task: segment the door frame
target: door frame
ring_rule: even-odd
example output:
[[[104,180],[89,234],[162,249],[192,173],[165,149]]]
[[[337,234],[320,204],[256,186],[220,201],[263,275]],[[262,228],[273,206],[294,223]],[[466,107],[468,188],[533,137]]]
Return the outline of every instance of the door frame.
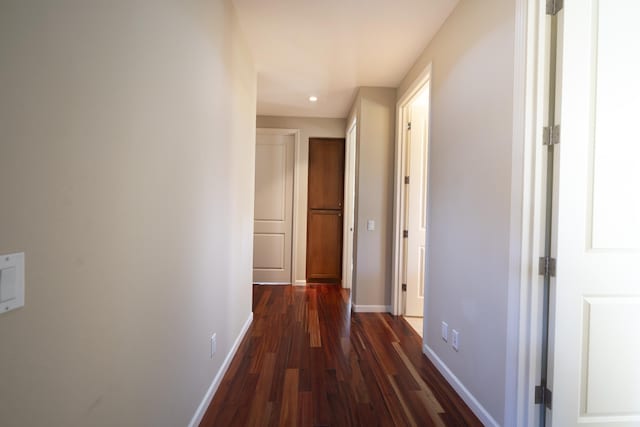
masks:
[[[298,283],[295,279],[298,275],[296,260],[298,255],[298,241],[301,235],[300,224],[300,210],[298,205],[300,197],[300,169],[297,165],[302,164],[299,159],[301,151],[300,143],[300,129],[270,128],[256,128],[256,135],[260,134],[267,135],[294,136],[293,188],[293,197],[292,201],[293,205],[292,219],[291,246],[292,250],[291,255],[291,272],[290,283],[293,285],[299,285],[304,286],[307,282]],[[301,234],[306,236],[306,230]]]
[[[345,142],[345,165],[344,184],[345,188],[344,192],[343,227],[343,260],[342,287],[348,289],[353,288],[353,272],[356,270],[349,271],[349,259],[355,268],[354,252],[355,228],[355,211],[356,181],[355,173],[357,154],[357,136],[358,132],[357,123],[357,118],[354,118],[347,128]],[[353,219],[354,224],[350,235],[349,228],[349,219]],[[353,140],[350,138],[353,131]]]
[[[405,203],[404,178],[406,165],[407,135],[404,123],[406,123],[409,116],[409,106],[414,97],[430,84],[432,73],[432,64],[429,63],[401,96],[396,105],[396,135],[395,158],[395,188],[393,222],[393,239],[391,305],[392,315],[403,315],[403,302],[402,285],[404,250],[402,230],[404,229],[404,209]],[[428,217],[430,200],[429,184],[427,184],[427,204],[426,211]],[[427,169],[427,183],[429,183],[428,177],[430,169],[430,156],[428,156]],[[429,108],[428,128],[430,126],[432,109]],[[429,90],[429,105],[431,105],[432,91]],[[425,304],[426,302],[426,283],[425,285]],[[427,228],[427,242],[429,231]],[[430,129],[426,130],[430,135]]]
[[[540,424],[540,409],[534,402],[535,390],[541,373],[543,276],[538,275],[538,258],[544,254],[544,241],[546,198],[546,150],[543,144],[543,129],[545,125],[547,108],[545,96],[548,89],[549,18],[546,14],[546,0],[516,0],[515,21],[513,123],[510,244],[510,256],[507,319],[507,332],[505,402],[505,425],[524,426],[534,426]]]

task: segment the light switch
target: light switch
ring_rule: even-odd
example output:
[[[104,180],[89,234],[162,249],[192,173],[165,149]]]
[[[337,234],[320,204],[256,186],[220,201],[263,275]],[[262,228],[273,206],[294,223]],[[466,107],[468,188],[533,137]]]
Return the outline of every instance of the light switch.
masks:
[[[19,253],[15,254],[0,255],[0,313],[2,313],[24,306],[24,253]]]
[[[375,221],[373,220],[368,220],[367,223],[367,230],[370,231],[376,230],[375,229]]]
[[[16,267],[9,267],[4,269],[0,270],[0,304],[16,298]]]

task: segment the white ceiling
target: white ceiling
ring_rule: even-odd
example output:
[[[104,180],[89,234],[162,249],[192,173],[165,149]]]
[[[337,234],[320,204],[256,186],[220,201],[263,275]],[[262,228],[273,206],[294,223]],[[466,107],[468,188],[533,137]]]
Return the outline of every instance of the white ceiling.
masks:
[[[247,38],[258,72],[258,115],[265,115],[345,118],[358,88],[362,86],[396,87],[455,6],[459,0],[234,0],[241,27]],[[308,101],[309,95],[315,95],[320,99],[315,104]]]

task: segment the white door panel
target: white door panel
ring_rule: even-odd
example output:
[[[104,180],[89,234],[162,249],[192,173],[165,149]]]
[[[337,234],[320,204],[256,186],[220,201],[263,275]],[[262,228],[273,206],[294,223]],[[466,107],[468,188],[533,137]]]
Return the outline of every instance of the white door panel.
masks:
[[[273,269],[283,270],[286,268],[285,261],[285,253],[286,247],[284,234],[266,234],[254,233],[254,262],[253,260],[254,269],[262,270]]]
[[[427,189],[428,121],[428,110],[429,90],[427,86],[410,108],[411,129],[408,136],[408,149],[407,166],[410,179],[407,194],[407,226],[408,232],[406,262],[406,279],[407,287],[405,315],[422,317],[424,312],[424,291],[426,275]]]
[[[560,97],[561,142],[555,149],[558,156],[556,176],[556,231],[553,251],[558,263],[556,277],[552,282],[552,352],[550,356],[550,382],[553,394],[552,425],[559,427],[587,424],[591,426],[640,426],[640,237],[640,143],[638,139],[637,121],[640,116],[640,51],[637,47],[640,36],[640,3],[636,0],[565,0],[560,29],[562,42]]]
[[[264,222],[268,221],[281,222],[286,221],[286,204],[288,195],[286,186],[287,148],[286,143],[269,143],[264,141],[264,137],[260,137],[261,141],[257,142],[256,153],[256,182],[255,209],[254,214],[255,220]],[[274,139],[277,137],[269,135],[268,139]]]
[[[262,134],[258,133],[256,137],[255,197],[254,218],[254,238],[253,279],[255,283],[291,283],[292,214],[293,189],[294,145],[294,135]]]

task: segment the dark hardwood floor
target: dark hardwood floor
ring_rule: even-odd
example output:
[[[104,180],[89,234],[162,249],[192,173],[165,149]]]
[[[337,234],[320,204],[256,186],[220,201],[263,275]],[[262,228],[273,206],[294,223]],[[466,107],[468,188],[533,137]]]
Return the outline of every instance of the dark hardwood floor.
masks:
[[[254,286],[254,320],[200,425],[203,426],[482,426],[479,421],[421,351],[421,339],[403,319],[386,314],[354,314],[350,312],[348,291],[334,285],[315,285],[304,288],[285,286]]]

